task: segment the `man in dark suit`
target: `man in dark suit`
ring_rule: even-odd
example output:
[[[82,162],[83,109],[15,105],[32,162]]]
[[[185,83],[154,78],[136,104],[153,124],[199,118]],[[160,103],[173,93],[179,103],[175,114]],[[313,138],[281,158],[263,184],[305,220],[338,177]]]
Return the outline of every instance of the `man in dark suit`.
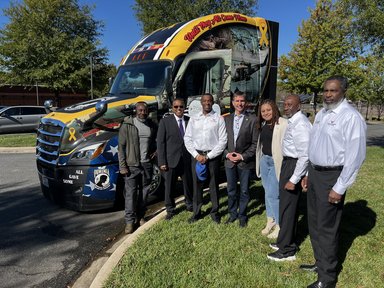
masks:
[[[157,137],[158,164],[163,174],[165,181],[165,205],[167,213],[166,220],[170,220],[174,216],[175,204],[174,198],[175,194],[176,181],[178,176],[182,176],[186,207],[188,211],[192,211],[192,181],[191,162],[190,155],[185,147],[183,138],[188,120],[184,115],[185,104],[183,99],[176,98],[173,102],[172,107],[173,114],[161,120],[159,126]]]
[[[248,221],[247,214],[247,207],[249,200],[249,182],[251,170],[255,168],[255,153],[257,144],[258,134],[256,127],[257,119],[255,115],[246,112],[247,103],[245,93],[239,91],[234,94],[232,102],[235,112],[224,118],[225,122],[228,139],[226,148],[224,152],[225,158],[225,168],[227,180],[228,203],[229,217],[226,223],[231,223],[239,219],[239,223],[240,227],[245,227]],[[240,191],[237,190],[237,181],[240,181]]]

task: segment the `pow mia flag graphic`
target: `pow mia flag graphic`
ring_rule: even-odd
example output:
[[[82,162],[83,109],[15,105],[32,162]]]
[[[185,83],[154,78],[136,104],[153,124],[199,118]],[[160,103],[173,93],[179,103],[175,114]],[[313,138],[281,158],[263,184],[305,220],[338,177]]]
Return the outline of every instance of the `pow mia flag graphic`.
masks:
[[[100,190],[104,190],[110,187],[110,183],[109,170],[107,169],[96,169],[95,171],[94,169],[95,187],[96,189]]]

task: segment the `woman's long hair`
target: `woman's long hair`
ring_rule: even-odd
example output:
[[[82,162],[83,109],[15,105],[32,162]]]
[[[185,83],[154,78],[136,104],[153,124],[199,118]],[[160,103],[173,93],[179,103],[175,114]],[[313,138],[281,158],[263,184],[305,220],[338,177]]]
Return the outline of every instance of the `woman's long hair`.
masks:
[[[264,120],[261,115],[261,107],[265,104],[269,104],[272,108],[272,120],[271,118],[272,125],[270,125],[271,129],[273,129],[275,124],[279,124],[280,111],[279,110],[274,100],[268,99],[264,99],[260,104],[258,110],[258,118],[257,129],[260,130],[261,130]]]

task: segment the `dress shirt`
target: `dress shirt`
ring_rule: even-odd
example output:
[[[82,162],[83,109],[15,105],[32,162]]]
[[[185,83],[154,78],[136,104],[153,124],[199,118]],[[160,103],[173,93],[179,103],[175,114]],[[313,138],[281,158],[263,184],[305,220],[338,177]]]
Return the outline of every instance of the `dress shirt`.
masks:
[[[195,158],[199,153],[195,150],[206,151],[210,151],[207,155],[208,159],[212,159],[220,155],[224,150],[226,146],[227,140],[227,136],[225,124],[223,117],[212,110],[211,112],[205,115],[201,112],[195,116],[190,118],[185,134],[184,139],[185,144],[186,148],[191,155]]]
[[[288,124],[283,140],[282,150],[283,156],[291,157],[298,159],[294,172],[289,181],[293,183],[293,184],[297,184],[304,175],[306,174],[308,162],[308,150],[309,136],[312,125],[306,116],[300,111],[297,111],[292,117],[288,119]]]
[[[365,159],[366,149],[366,124],[363,118],[358,111],[354,108],[344,99],[340,105],[332,110],[323,109],[319,111],[315,118],[314,124],[310,134],[309,155],[309,161],[315,165],[324,166],[344,166],[336,183],[332,189],[339,194],[343,195],[348,187],[355,181],[358,171]]]
[[[175,115],[177,114],[173,114],[176,120],[177,125],[179,126],[179,122],[180,118],[182,120],[182,124],[185,132],[186,127],[185,126],[185,122],[184,117],[179,118],[181,117],[179,117]]]
[[[234,114],[233,128],[234,136],[234,145],[236,148],[236,140],[237,140],[240,129],[241,126],[244,118],[244,114],[243,113],[238,115]]]

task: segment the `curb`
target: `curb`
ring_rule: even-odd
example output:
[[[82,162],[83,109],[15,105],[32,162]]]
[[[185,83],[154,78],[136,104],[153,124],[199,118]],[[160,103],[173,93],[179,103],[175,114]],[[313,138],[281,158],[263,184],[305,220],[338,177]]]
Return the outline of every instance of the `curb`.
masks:
[[[0,147],[0,154],[15,153],[36,153],[36,147]]]
[[[161,220],[165,219],[166,211],[164,207],[158,211],[162,211],[156,215],[156,211],[154,217],[141,226],[131,234],[126,236],[126,237],[118,247],[114,251],[108,258],[96,275],[91,284],[88,288],[102,288],[115,267],[117,266],[129,247],[136,241],[138,237],[144,233],[151,227]],[[183,205],[184,197],[180,197],[179,199],[176,199],[176,207]],[[227,182],[219,184],[219,190],[227,187]],[[76,283],[71,287],[75,288],[76,286],[77,288]],[[207,188],[203,190],[206,192],[209,189]]]
[[[104,264],[99,271],[89,287],[92,288],[103,288],[106,281],[111,274],[113,270],[119,263],[122,258],[125,254],[127,249],[136,241],[138,237],[147,231],[148,229],[161,220],[165,218],[166,211],[164,210],[148,221],[142,226],[141,226],[131,234],[126,236],[124,240],[116,249]]]

